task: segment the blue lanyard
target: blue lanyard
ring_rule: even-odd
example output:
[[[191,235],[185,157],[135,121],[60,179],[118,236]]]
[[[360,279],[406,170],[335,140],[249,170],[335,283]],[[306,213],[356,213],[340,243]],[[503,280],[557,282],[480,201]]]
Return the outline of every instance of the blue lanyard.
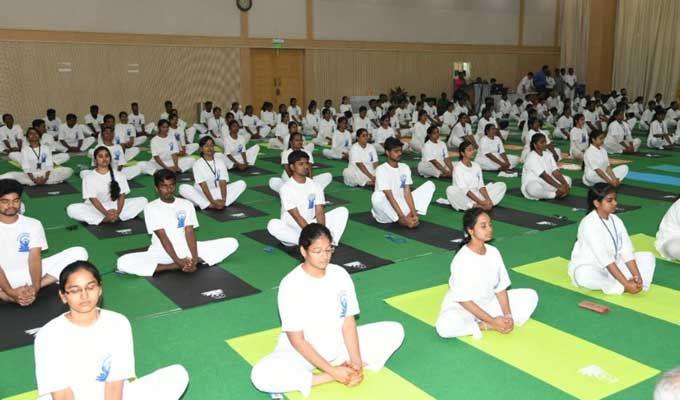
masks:
[[[615,255],[617,259],[618,257],[619,251],[619,247],[620,243],[618,241],[618,233],[616,227],[615,222],[612,218],[612,225],[614,230],[614,234],[612,234],[612,233],[602,218],[598,216],[607,231],[613,242],[615,250]]]

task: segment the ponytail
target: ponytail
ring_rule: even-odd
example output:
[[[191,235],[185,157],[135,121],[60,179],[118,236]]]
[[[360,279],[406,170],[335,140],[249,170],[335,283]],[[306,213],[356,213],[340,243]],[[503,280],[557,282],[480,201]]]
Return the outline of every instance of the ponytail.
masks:
[[[109,170],[111,179],[110,186],[110,193],[111,199],[112,201],[116,201],[120,195],[121,191],[119,183],[115,180],[115,177],[113,169],[110,165]]]

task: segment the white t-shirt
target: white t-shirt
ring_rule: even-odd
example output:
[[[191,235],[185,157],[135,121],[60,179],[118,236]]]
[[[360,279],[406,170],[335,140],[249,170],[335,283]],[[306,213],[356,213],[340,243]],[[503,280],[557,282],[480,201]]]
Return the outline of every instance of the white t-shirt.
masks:
[[[179,146],[177,142],[174,137],[169,134],[166,137],[154,136],[151,141],[150,146],[152,156],[158,156],[165,164],[172,163],[172,155],[179,152]]]
[[[353,282],[350,276],[343,268],[329,263],[322,278],[313,277],[303,270],[301,265],[295,268],[284,277],[279,286],[278,293],[278,305],[281,322],[282,333],[279,339],[289,346],[286,332],[303,332],[306,341],[327,361],[332,361],[341,356],[345,347],[342,329],[345,318],[351,316],[358,315],[360,311]]]
[[[12,147],[17,147],[18,143],[18,140],[24,140],[24,137],[22,129],[18,124],[14,124],[12,128],[8,128],[7,125],[0,127],[0,141],[8,141]]]
[[[213,113],[211,109],[211,111],[208,111],[204,109],[202,109],[200,115],[199,120],[201,124],[207,124],[208,121],[213,117]]]
[[[495,118],[491,117],[488,119],[482,118],[478,121],[477,130],[476,134],[483,134],[485,129],[486,125],[491,124],[498,128],[498,124],[496,122]]]
[[[372,127],[371,122],[368,117],[362,118],[358,115],[354,117],[353,126],[354,133],[360,129],[365,129],[369,132],[373,131],[372,130]]]
[[[327,137],[332,137],[336,131],[336,126],[335,122],[331,119],[327,120],[322,118],[319,123],[319,136],[322,137],[329,138]]]
[[[414,124],[413,139],[413,140],[417,140],[421,142],[422,143],[424,143],[427,136],[427,131],[430,127],[430,123],[429,122],[423,123],[419,121]]]
[[[377,167],[375,172],[376,180],[375,191],[381,191],[390,190],[395,199],[405,203],[404,192],[405,185],[412,185],[413,183],[410,169],[408,165],[403,163],[399,163],[397,168],[392,167],[386,162]]]
[[[438,161],[440,165],[444,166],[445,161],[448,157],[448,150],[446,144],[441,140],[435,143],[429,140],[424,143],[422,150],[422,159],[427,162],[434,160]]]
[[[573,126],[573,119],[564,115],[563,115],[557,120],[556,129],[557,129],[561,130],[559,131],[567,130],[567,132],[569,132]]]
[[[588,148],[589,144],[589,140],[587,130],[584,128],[573,127],[570,131],[569,135],[570,139],[570,148],[578,150],[584,152]]]
[[[604,172],[609,166],[609,160],[607,152],[604,146],[598,148],[591,144],[586,150],[584,154],[584,174],[595,174],[595,170],[598,169],[602,170]]]
[[[345,112],[348,111],[352,112],[352,108],[351,104],[341,104],[340,103],[339,108],[340,113],[344,115]]]
[[[378,161],[378,156],[374,146],[369,143],[366,144],[366,147],[362,147],[359,143],[355,143],[351,148],[349,154],[349,166],[357,168],[355,163],[363,163],[366,168],[371,172],[374,172],[374,168],[373,164]]]
[[[21,149],[22,161],[22,170],[26,173],[30,173],[37,175],[44,176],[45,172],[49,171],[53,169],[52,150],[47,146],[42,145],[36,148],[32,148],[27,144]]]
[[[136,129],[134,125],[130,123],[126,124],[119,123],[115,125],[114,132],[114,144],[127,144],[131,138],[136,138]],[[101,142],[101,135],[100,137],[100,144]]]
[[[79,141],[84,139],[83,127],[79,124],[76,124],[72,127],[70,127],[66,124],[62,124],[59,131],[58,138],[59,141],[65,141],[69,147],[76,147]]]
[[[89,204],[91,198],[96,198],[104,204],[117,201],[111,199],[110,192],[110,188],[111,178],[110,173],[101,174],[94,169],[90,174],[86,175],[82,184],[82,195],[85,202]],[[117,171],[114,171],[114,177],[119,185],[120,186],[121,194],[128,194],[130,191],[128,183],[124,175]]]
[[[228,134],[224,131],[228,128],[226,128],[226,120],[222,117],[218,118],[210,117],[207,122],[208,129],[212,134],[212,135],[216,137],[220,137],[224,134]]]
[[[129,115],[128,113],[128,119],[129,123],[133,125],[135,128],[136,132],[140,132],[142,131],[142,127],[144,127],[146,121],[145,120],[144,114],[139,114],[135,115],[134,113],[130,113]]]
[[[90,124],[93,125],[95,132],[101,132],[101,126],[103,123],[103,115],[99,114],[95,117],[88,113],[84,118],[85,124],[88,125]]]
[[[482,159],[486,158],[486,154],[491,153],[495,155],[505,153],[504,147],[501,139],[496,135],[492,140],[487,136],[483,136],[479,141],[479,149],[476,155],[476,159]]]
[[[288,113],[291,117],[295,116],[299,117],[302,113],[300,106],[288,106],[287,111]]]
[[[50,133],[54,135],[58,133],[60,125],[62,124],[61,120],[57,117],[56,116],[54,120],[49,120],[47,116],[42,118],[45,123],[47,133]]]
[[[462,138],[466,136],[471,136],[472,134],[472,128],[470,124],[466,124],[464,125],[460,122],[455,124],[452,130],[452,134],[456,137]]]
[[[261,111],[260,114],[260,120],[265,124],[270,126],[275,125],[277,121],[276,120],[275,113],[271,111]]]
[[[256,133],[253,131],[260,125],[259,123],[259,119],[256,117],[252,115],[244,115],[242,118],[242,125],[245,129],[245,127],[249,128],[252,132],[252,133]]]
[[[462,192],[466,194],[471,191],[476,193],[484,186],[483,175],[481,168],[476,162],[472,161],[470,167],[468,167],[459,161],[454,166],[453,184],[461,189]]]
[[[374,142],[383,145],[387,138],[391,137],[395,137],[395,133],[393,128],[392,127],[384,128],[381,126],[374,130],[373,135]]]
[[[605,142],[614,143],[619,143],[627,139],[630,135],[630,129],[625,121],[618,122],[614,121],[608,125],[608,131],[605,137]]]
[[[207,183],[209,189],[219,188],[221,181],[229,182],[228,172],[224,163],[214,159],[210,161],[200,158],[193,165],[192,170],[195,183],[195,188],[200,192],[202,192],[199,184],[204,182]]]
[[[523,189],[530,181],[542,180],[541,175],[544,172],[550,175],[558,168],[553,156],[548,150],[545,150],[541,156],[535,151],[531,151],[526,157],[522,171],[521,184]]]
[[[29,249],[38,248],[45,251],[48,247],[43,226],[39,220],[19,214],[17,221],[11,224],[7,224],[0,222],[0,250],[0,267],[4,272],[9,282],[11,287],[15,288],[27,284],[31,284],[31,280],[28,263]]]
[[[305,183],[299,183],[293,179],[288,179],[280,189],[279,193],[281,201],[281,219],[296,226],[297,224],[287,211],[296,208],[301,216],[309,223],[315,219],[315,209],[316,205],[323,205],[326,203],[323,191],[319,185],[310,178],[306,178]]]
[[[231,133],[224,136],[223,144],[224,154],[226,155],[230,155],[235,158],[240,162],[242,162],[241,152],[242,153],[246,151],[246,138],[241,135],[237,135],[236,139],[232,138]]]
[[[109,150],[111,157],[111,165],[115,170],[121,165],[125,165],[127,162],[123,148],[119,145],[115,144],[113,146],[109,146],[104,144],[100,144],[96,147],[105,147]],[[93,157],[92,163],[93,167],[95,165],[95,161]]]
[[[159,198],[147,204],[144,210],[144,216],[147,232],[152,235],[151,244],[148,251],[160,252],[165,253],[161,243],[154,231],[163,229],[174,248],[176,253],[181,254],[189,254],[188,246],[185,234],[185,227],[192,225],[194,229],[199,227],[193,203],[185,199],[176,197],[173,203],[166,203]]]
[[[182,128],[178,125],[176,129],[170,126],[168,132],[168,136],[174,138],[175,142],[181,147],[186,146],[186,138],[184,129]]]
[[[404,125],[406,125],[410,120],[410,114],[407,109],[403,109],[400,107],[395,110],[395,116],[397,117],[399,124]]]
[[[680,236],[680,198],[671,206],[662,219],[656,236],[657,244],[661,243],[670,238]]]
[[[349,152],[349,150],[352,145],[352,140],[351,133],[346,130],[342,132],[338,130],[333,133],[332,140],[332,150],[339,152]]]
[[[485,254],[481,255],[471,250],[467,245],[462,247],[455,255],[450,265],[449,289],[442,303],[442,309],[461,308],[460,302],[472,301],[482,308],[496,302],[496,294],[508,288],[511,283],[501,255],[497,248],[485,243]]]
[[[288,156],[292,153],[293,149],[290,148],[281,152],[281,165],[288,164]],[[309,157],[309,163],[314,165],[314,161],[312,153],[308,152],[305,148],[300,149],[300,150],[305,152]],[[285,173],[287,177],[287,175],[284,170],[284,175]]]
[[[100,310],[100,315],[92,325],[85,327],[76,325],[67,319],[65,314],[60,315],[41,328],[35,339],[35,351],[36,377],[39,394],[45,395],[69,388],[73,391],[74,399],[105,400],[105,382],[126,380],[135,376],[134,348],[130,322],[121,314],[106,310]]]
[[[443,113],[442,120],[444,126],[447,126],[452,127],[457,121],[457,117],[453,111],[448,111],[448,110]]]

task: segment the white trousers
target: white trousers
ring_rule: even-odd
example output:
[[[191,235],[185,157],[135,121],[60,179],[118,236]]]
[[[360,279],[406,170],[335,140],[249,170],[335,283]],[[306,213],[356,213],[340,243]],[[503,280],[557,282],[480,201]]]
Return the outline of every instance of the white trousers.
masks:
[[[442,309],[437,320],[435,327],[439,336],[443,338],[449,338],[476,335],[480,333],[479,325],[478,324],[479,320],[471,313],[457,303],[447,308]],[[507,291],[511,313],[513,320],[516,325],[521,326],[531,317],[538,303],[538,294],[532,289],[512,289]],[[503,312],[496,297],[492,301],[487,304],[476,304],[492,317],[496,317],[503,316]]]
[[[452,185],[447,188],[446,193],[448,201],[454,209],[461,211],[467,210],[473,207],[476,203],[467,196],[467,192],[463,192],[458,186]],[[495,183],[490,183],[485,186],[491,200],[494,206],[500,203],[506,193],[507,187],[504,182],[493,182]],[[479,191],[480,190],[474,190],[475,194],[478,198],[483,199],[483,197]]]
[[[527,157],[531,151],[529,145],[525,145],[520,156],[520,162],[524,163],[525,162]],[[562,152],[560,148],[555,147],[554,150],[558,157],[558,161],[562,160],[563,158]],[[551,152],[547,149],[545,151]]]
[[[96,140],[93,136],[89,136],[91,137],[85,137],[82,141],[82,143],[79,149],[80,152],[84,152],[88,150],[91,146],[95,144]]]
[[[454,149],[457,149],[464,140],[463,138],[452,134],[448,137],[447,143],[447,147]]]
[[[602,290],[605,294],[612,295],[619,295],[625,292],[622,284],[616,280],[604,266],[596,265],[582,265],[575,268],[571,277],[572,281],[575,286],[593,290]],[[654,256],[651,252],[635,252],[635,260],[643,282],[643,291],[647,291],[652,283],[655,267],[656,260]],[[618,261],[617,266],[626,279],[630,279],[632,275],[624,262]]]
[[[604,148],[606,149],[608,153],[613,154],[618,154],[623,152],[624,148],[620,143],[605,140],[604,144]],[[641,139],[637,138],[632,139],[633,146],[635,151],[639,151],[638,150],[641,144]],[[631,141],[625,141],[628,143]]]
[[[408,144],[408,149],[413,152],[420,153],[422,153],[422,149],[424,145],[424,142],[417,138],[412,138],[410,142]]]
[[[557,189],[541,178],[534,179],[531,179],[521,185],[521,190],[524,197],[531,200],[552,199],[556,198]],[[563,176],[569,187],[572,185],[572,180],[569,176],[563,175]],[[556,178],[552,177],[554,180],[558,180]]]
[[[72,219],[85,222],[91,225],[98,225],[104,220],[104,215],[91,204],[85,203],[77,203],[68,205],[65,213]],[[123,207],[119,216],[121,221],[126,221],[134,218],[142,212],[148,203],[147,199],[143,197],[135,197],[133,198],[126,198]],[[117,208],[117,201],[102,202],[103,207],[108,210]]]
[[[184,146],[187,157],[188,156],[194,154],[199,148],[199,144],[197,143],[188,143]]]
[[[348,150],[343,148],[344,149],[323,149],[322,153],[326,158],[330,159],[339,160],[343,158],[348,156]]]
[[[558,127],[556,127],[552,133],[552,137],[555,138],[564,139],[562,140],[567,140],[569,139],[568,135],[564,134],[564,132]]]
[[[70,178],[73,173],[72,169],[68,167],[54,167],[51,171],[49,177],[46,182],[47,185],[58,184],[63,182]],[[27,173],[17,171],[13,171],[0,175],[0,179],[12,179],[18,181],[20,184],[30,186],[35,186],[35,184],[30,178]]]
[[[574,145],[570,146],[570,158],[572,159],[579,160],[583,160],[584,156],[584,150],[579,149],[575,147],[573,146]]]
[[[441,171],[436,168],[430,161],[421,160],[417,166],[417,170],[420,175],[426,178],[430,177],[439,178],[441,175]],[[446,169],[448,169],[446,164],[441,165]]]
[[[120,172],[125,176],[125,178],[129,181],[141,174],[142,170],[140,165],[136,164],[131,166],[125,167],[124,166]],[[80,175],[81,179],[85,179],[85,177],[93,172],[93,170],[81,170]]]
[[[250,166],[254,166],[259,154],[260,149],[260,145],[254,145],[249,148],[245,151],[246,157],[246,163]],[[227,169],[231,169],[235,166],[234,162],[225,155],[223,155],[218,157],[218,159],[221,159],[225,165]],[[242,156],[240,153],[236,155],[233,157],[239,162],[243,162]]]
[[[284,145],[282,141],[277,137],[269,139],[268,143],[268,147],[271,149],[283,150],[284,149]]]
[[[146,251],[126,254],[117,259],[117,269],[125,273],[143,276],[152,276],[159,264],[169,264],[174,262],[162,248],[156,249],[150,248]],[[233,238],[221,238],[207,241],[197,241],[197,246],[198,256],[206,263],[211,266],[219,263],[235,252],[238,248],[238,241]],[[174,250],[179,258],[184,258],[192,256],[187,245],[174,246]]]
[[[371,213],[378,223],[393,223],[398,221],[398,214],[392,207],[385,194],[381,191],[374,191],[371,197],[372,208]],[[417,214],[426,215],[430,203],[436,189],[433,182],[427,181],[416,189],[412,191],[412,195]],[[401,209],[402,213],[407,214],[411,212],[405,200],[401,197],[395,197]]]
[[[312,178],[316,184],[320,186],[323,191],[332,181],[332,177],[331,173],[320,173],[322,174],[314,175]],[[269,187],[275,192],[279,193],[280,189],[286,181],[290,179],[284,170],[284,172],[281,178],[278,177],[270,178],[269,183]],[[285,179],[284,180],[283,175],[285,175]]]
[[[287,333],[282,333],[276,348],[273,353],[269,354],[256,363],[251,372],[251,379],[254,386],[260,391],[274,394],[298,391],[305,397],[309,396],[312,389],[312,380],[315,367],[311,364],[290,345],[287,339],[282,337]],[[366,368],[376,372],[382,369],[387,361],[401,345],[404,339],[404,329],[398,322],[384,321],[358,326],[357,331],[362,361],[366,364]],[[349,360],[346,348],[343,346],[337,349],[339,355],[333,360],[326,360],[336,367]]]
[[[500,166],[487,157],[483,155],[483,156],[476,158],[475,160],[480,166],[483,170],[488,171],[498,171]],[[519,157],[515,155],[507,154],[508,160],[510,164],[511,168],[513,168],[519,163],[520,159]],[[494,156],[499,159],[502,159],[500,153],[493,153]]]
[[[583,184],[589,187],[593,186],[596,183],[601,182],[605,182],[597,173],[593,171],[594,172],[588,172],[584,173],[582,180]],[[612,167],[612,171],[617,178],[621,181],[628,175],[629,169],[627,165],[620,165],[613,168]]]
[[[680,236],[675,236],[662,241],[657,240],[655,244],[658,251],[666,258],[670,260],[680,260]]]
[[[186,199],[189,200],[201,209],[205,209],[211,204],[203,192],[200,187],[187,184],[182,184],[179,188],[179,194]],[[226,195],[225,204],[227,207],[235,202],[241,194],[245,191],[247,186],[245,181],[240,180],[235,182],[228,184],[226,188]],[[220,187],[215,187],[212,183],[208,183],[210,192],[213,199],[222,199]]]
[[[49,275],[58,279],[62,270],[68,265],[73,262],[88,259],[88,253],[86,249],[82,247],[71,247],[48,257],[42,258],[42,277]],[[3,270],[11,287],[15,288],[31,284],[32,280],[28,266],[24,269],[6,269],[0,266]]]
[[[342,174],[345,185],[352,187],[359,186],[363,187],[369,182],[369,178],[355,165],[350,165],[344,169]],[[366,167],[374,176],[375,172],[372,167]]]
[[[161,167],[153,158],[147,161],[137,163],[137,166],[139,166],[143,172],[149,175],[153,175],[156,171],[161,169]],[[183,157],[179,157],[178,162],[178,166],[181,171],[184,172],[190,169],[193,165],[195,161],[194,157],[188,156]]]
[[[290,218],[283,218],[281,219],[273,219],[268,222],[267,229],[270,234],[286,246],[297,246],[302,228]],[[349,215],[348,209],[344,207],[338,207],[325,213],[325,225],[331,233],[334,245],[338,244],[345,230]]]

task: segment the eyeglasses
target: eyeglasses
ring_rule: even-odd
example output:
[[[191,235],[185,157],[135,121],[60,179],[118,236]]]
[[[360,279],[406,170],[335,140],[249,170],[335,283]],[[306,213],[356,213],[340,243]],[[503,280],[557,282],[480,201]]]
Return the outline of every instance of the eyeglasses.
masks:
[[[336,248],[335,246],[332,246],[327,249],[323,250],[310,250],[309,252],[314,255],[318,256],[322,254],[323,253],[330,255],[334,253]]]
[[[82,294],[84,290],[88,295],[92,292],[100,287],[100,285],[95,283],[87,285],[85,288],[78,287],[72,288],[68,290],[65,291],[66,294],[74,296],[78,296]]]

